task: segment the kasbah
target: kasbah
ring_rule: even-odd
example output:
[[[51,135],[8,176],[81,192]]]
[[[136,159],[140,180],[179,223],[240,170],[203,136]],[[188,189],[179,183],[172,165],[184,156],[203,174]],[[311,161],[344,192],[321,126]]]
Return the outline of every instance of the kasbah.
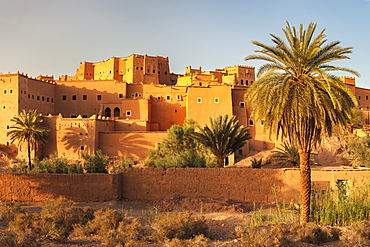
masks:
[[[146,158],[148,149],[154,149],[167,135],[167,130],[173,125],[182,125],[185,119],[193,119],[201,126],[208,123],[210,117],[227,114],[234,115],[241,125],[249,126],[252,139],[242,148],[229,158],[229,165],[248,156],[250,150],[270,150],[281,144],[263,131],[263,120],[257,121],[251,118],[251,113],[245,103],[245,94],[249,87],[255,80],[255,67],[239,65],[203,72],[201,67],[197,69],[187,66],[184,74],[179,75],[170,72],[169,57],[132,54],[127,57],[112,57],[105,61],[81,63],[74,76],[63,75],[56,79],[52,76],[40,76],[33,78],[20,72],[4,74],[0,73],[0,102],[2,113],[0,128],[0,143],[20,158],[26,157],[25,149],[20,149],[5,135],[12,125],[11,119],[23,110],[36,109],[50,126],[50,137],[47,144],[37,149],[33,156],[44,157],[52,154],[61,155],[73,160],[81,159],[81,153],[94,154],[98,150],[111,157],[129,157],[139,160]],[[358,99],[365,124],[369,124],[370,89],[356,87],[355,77],[342,77],[345,84],[351,89]]]

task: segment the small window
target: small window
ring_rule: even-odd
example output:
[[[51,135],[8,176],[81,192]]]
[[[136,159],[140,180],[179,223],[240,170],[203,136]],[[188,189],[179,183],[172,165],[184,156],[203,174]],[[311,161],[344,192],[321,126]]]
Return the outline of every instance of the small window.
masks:
[[[82,115],[82,118],[88,118],[88,115]]]
[[[361,98],[361,96],[358,96],[359,101]],[[6,91],[6,90],[5,89],[5,91]],[[5,93],[4,92],[4,94],[5,94]]]
[[[13,90],[10,90],[10,94],[14,93],[13,92]]]
[[[3,93],[6,94],[7,94],[7,90],[4,90]]]
[[[37,96],[37,100],[39,101],[40,100],[40,96]]]
[[[126,111],[126,116],[131,116],[131,111],[129,110]]]
[[[368,100],[368,96],[366,96],[366,100]]]
[[[46,101],[49,102],[50,100],[49,96],[48,98],[47,96]]]
[[[167,75],[167,71],[165,71],[164,74]]]
[[[77,115],[73,114],[72,113],[71,118],[77,118]]]
[[[254,120],[253,119],[249,119],[249,126],[254,126]]]
[[[265,120],[261,120],[260,122],[260,126],[264,126]]]
[[[161,96],[159,96],[158,95],[157,100],[161,100]]]
[[[248,85],[248,81],[247,79],[245,85]]]
[[[132,92],[131,97],[135,97],[135,94],[133,93]]]
[[[87,95],[83,95],[82,98],[83,100],[87,100]]]
[[[84,146],[80,146],[80,150],[83,151],[85,149]]]
[[[140,94],[136,92],[135,95],[135,97],[138,97],[139,95]]]
[[[199,86],[202,86],[202,82],[199,82]]]
[[[244,83],[242,79],[240,82],[241,85],[244,85]]]
[[[219,98],[214,98],[214,103],[219,103]]]
[[[167,101],[170,101],[171,100],[171,96],[169,95],[167,95],[166,98]]]
[[[239,104],[240,108],[245,108],[245,102],[240,102]]]
[[[66,101],[67,100],[67,96],[66,95],[62,95],[62,101]]]
[[[72,95],[72,101],[76,101],[77,99],[77,95]]]
[[[251,81],[250,83],[252,86],[253,82],[253,81]]]
[[[202,98],[200,97],[197,98],[197,103],[202,103]]]
[[[238,151],[239,156],[243,156],[243,151],[244,150],[240,149]]]
[[[177,95],[177,100],[180,101],[182,100],[182,95],[178,94],[180,95]]]
[[[51,103],[54,103],[54,98],[51,98]]]
[[[28,94],[28,98],[31,98],[31,96],[32,95]]]
[[[155,73],[155,70],[153,70],[153,73]]]
[[[10,129],[10,126],[8,125],[7,124],[6,129]]]
[[[143,67],[140,67],[141,70],[143,70]]]
[[[45,97],[43,95],[42,97],[42,101],[45,101]]]
[[[102,100],[102,95],[97,95],[97,100],[100,101]]]
[[[34,95],[32,95],[32,99],[34,99]]]
[[[123,94],[121,92],[118,96],[119,98],[123,98]]]
[[[2,108],[4,111],[6,108],[6,106],[4,104]]]

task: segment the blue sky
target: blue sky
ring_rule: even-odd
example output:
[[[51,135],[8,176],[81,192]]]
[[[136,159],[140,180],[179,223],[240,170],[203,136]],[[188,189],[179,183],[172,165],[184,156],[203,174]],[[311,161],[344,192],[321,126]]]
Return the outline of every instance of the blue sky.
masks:
[[[306,26],[310,21],[318,24],[317,33],[326,27],[327,41],[341,41],[343,47],[353,46],[354,50],[350,60],[341,61],[334,64],[357,70],[362,76],[356,80],[359,87],[370,88],[370,1],[364,0],[231,0],[226,1],[210,0],[73,0],[0,0],[2,12],[0,16],[0,73],[20,71],[36,77],[38,74],[59,76],[65,74],[73,76],[81,61],[95,62],[107,59],[112,56],[121,57],[128,56],[132,53],[165,56],[169,57],[172,72],[183,73],[185,66],[202,67],[205,71],[239,64],[258,67],[262,64],[257,61],[244,61],[245,57],[253,53],[258,48],[250,43],[253,39],[271,45],[270,33],[283,36],[281,31],[287,21],[296,26],[302,23]]]

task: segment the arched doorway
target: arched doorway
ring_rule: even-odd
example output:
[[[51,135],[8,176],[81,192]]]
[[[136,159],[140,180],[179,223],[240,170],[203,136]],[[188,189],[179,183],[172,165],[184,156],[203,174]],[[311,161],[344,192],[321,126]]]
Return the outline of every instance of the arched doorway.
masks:
[[[120,108],[116,107],[114,110],[114,117],[120,117]]]
[[[106,107],[104,112],[105,112],[104,116],[105,114],[105,117],[111,117],[111,110],[108,106],[107,109]]]

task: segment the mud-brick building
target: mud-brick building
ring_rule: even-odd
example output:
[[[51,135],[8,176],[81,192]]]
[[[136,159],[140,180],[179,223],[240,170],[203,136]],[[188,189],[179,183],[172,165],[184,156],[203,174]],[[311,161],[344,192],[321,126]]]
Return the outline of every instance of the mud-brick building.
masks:
[[[168,57],[141,55],[133,54],[127,57],[114,57],[96,63],[86,62],[81,63],[74,76],[63,75],[56,79],[52,76],[40,76],[33,78],[18,72],[14,73],[0,74],[0,103],[2,120],[0,124],[0,143],[9,145],[10,141],[6,134],[12,124],[11,119],[23,110],[36,109],[43,115],[50,128],[50,141],[37,151],[39,156],[46,156],[52,154],[63,155],[71,159],[79,159],[82,151],[93,155],[98,149],[111,156],[124,156],[140,159],[146,157],[148,149],[154,148],[166,135],[166,131],[174,124],[181,125],[185,119],[192,119],[203,125],[208,123],[210,117],[227,114],[236,116],[240,124],[250,126],[251,141],[235,153],[235,159],[244,158],[248,153],[250,148],[261,150],[275,148],[276,140],[269,138],[263,131],[263,120],[258,122],[251,118],[251,113],[244,103],[245,93],[255,80],[255,67],[239,65],[205,72],[201,68],[195,69],[190,66],[186,67],[184,75],[171,74]],[[366,123],[369,123],[370,90],[356,87],[354,78],[345,76],[344,80],[358,97]],[[23,155],[24,150],[19,152],[19,156]]]

